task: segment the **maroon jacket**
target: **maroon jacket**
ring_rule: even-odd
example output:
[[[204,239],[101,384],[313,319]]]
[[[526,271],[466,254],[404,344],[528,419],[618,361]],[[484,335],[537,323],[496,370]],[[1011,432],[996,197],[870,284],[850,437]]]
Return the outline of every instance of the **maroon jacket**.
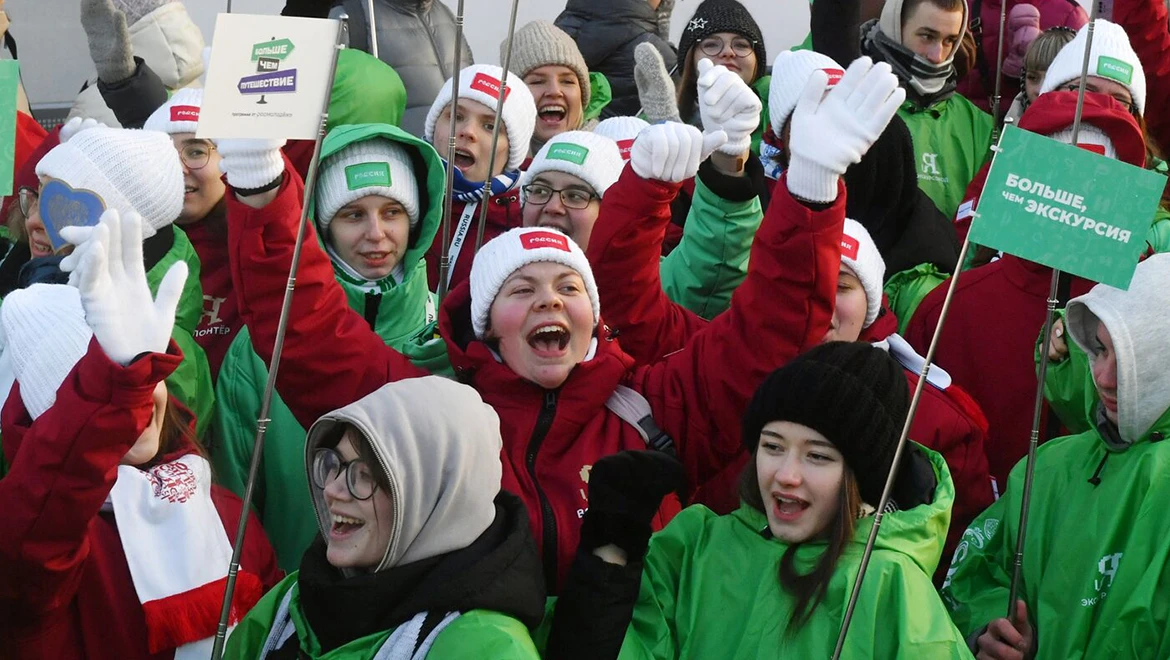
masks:
[[[225,355],[243,323],[239,315],[236,297],[232,286],[225,210],[221,202],[205,219],[180,227],[191,242],[200,262],[200,283],[203,294],[203,313],[194,332],[194,340],[204,351],[208,359],[212,380],[216,379]]]
[[[115,482],[119,463],[151,419],[153,388],[178,366],[182,356],[173,341],[167,354],[148,354],[125,368],[111,362],[95,341],[58,391],[56,404],[32,423],[15,384],[0,416],[5,454],[12,468],[0,483],[0,632],[0,658],[168,659],[174,649],[153,653],[148,650],[145,614],[135,591],[114,518],[100,510]],[[281,578],[275,556],[257,520],[250,521],[236,603],[250,605]],[[214,485],[211,495],[229,539],[233,540],[242,508],[239,498]],[[195,449],[189,446],[167,457],[172,460]]]
[[[727,312],[688,342],[684,350],[648,366],[636,366],[604,325],[598,327],[596,356],[578,365],[559,389],[549,391],[519,377],[470,333],[469,286],[463,283],[446,298],[440,313],[440,328],[457,374],[476,388],[499,415],[503,440],[503,487],[525,500],[552,593],[570,565],[578,545],[590,467],[598,458],[625,449],[646,448],[637,430],[604,406],[618,385],[627,385],[647,398],[659,426],[673,437],[690,479],[703,482],[740,452],[740,416],[757,386],[768,373],[822,336],[830,321],[845,204],[843,192],[838,202],[823,211],[810,210],[786,194],[776,195],[757,236],[749,273]],[[306,240],[276,387],[291,411],[306,428],[320,416],[363,397],[387,383],[424,374],[380,339],[348,304],[326,255],[313,239]],[[232,269],[241,311],[259,356],[269,360],[295,237],[302,185],[291,171],[274,201],[257,211],[229,196],[228,206]],[[605,199],[623,199],[630,210],[649,209],[664,221],[641,233],[625,232],[619,237],[593,235],[602,243],[649,242],[660,245],[678,185],[644,180],[628,169]],[[757,313],[777,297],[802,301],[776,315]],[[660,527],[680,508],[673,498],[664,503],[655,524]],[[798,278],[782,277],[787,263],[808,264]]]

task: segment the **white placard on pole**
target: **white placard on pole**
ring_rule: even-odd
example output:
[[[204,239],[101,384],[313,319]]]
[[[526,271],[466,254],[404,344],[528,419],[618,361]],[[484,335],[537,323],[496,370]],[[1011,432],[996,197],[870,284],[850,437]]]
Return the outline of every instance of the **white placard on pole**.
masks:
[[[321,120],[321,110],[329,93],[330,68],[340,23],[336,20],[263,15],[219,14],[216,23],[197,134],[198,138],[316,139]]]

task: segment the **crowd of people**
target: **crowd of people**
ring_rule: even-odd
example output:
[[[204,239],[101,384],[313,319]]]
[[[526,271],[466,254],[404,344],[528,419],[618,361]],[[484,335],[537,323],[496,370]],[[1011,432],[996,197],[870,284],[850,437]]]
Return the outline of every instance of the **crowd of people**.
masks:
[[[1170,657],[1170,508],[1170,378],[1161,326],[1170,309],[1170,186],[1142,225],[1128,290],[1062,274],[1053,331],[1045,337],[1051,268],[979,245],[962,250],[988,180],[993,138],[1006,123],[1165,176],[1164,145],[1170,145],[1170,24],[1164,0],[1115,0],[1093,17],[1072,0],[814,0],[807,43],[769,58],[763,25],[737,0],[700,1],[675,44],[669,35],[675,0],[569,0],[556,21],[531,21],[500,40],[500,66],[476,62],[450,6],[431,0],[288,0],[286,16],[349,18],[348,46],[339,53],[323,141],[197,138],[207,41],[177,0],[80,0],[80,17],[95,68],[62,127],[49,131],[17,109],[14,187],[0,214],[0,658],[211,658],[226,614],[225,658],[765,658],[784,657],[1041,659]],[[61,226],[61,205],[98,204],[90,222]],[[1034,480],[1025,480],[1030,439],[1038,433]],[[266,438],[254,466],[258,425]],[[1034,396],[1045,395],[1035,430]]]

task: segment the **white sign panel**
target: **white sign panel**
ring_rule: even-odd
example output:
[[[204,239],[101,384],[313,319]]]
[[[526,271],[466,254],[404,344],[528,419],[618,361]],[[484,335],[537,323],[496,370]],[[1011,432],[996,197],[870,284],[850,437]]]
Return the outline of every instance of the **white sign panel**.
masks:
[[[330,71],[340,23],[335,20],[262,15],[219,14],[217,18],[197,135],[202,138],[316,139],[330,84]]]

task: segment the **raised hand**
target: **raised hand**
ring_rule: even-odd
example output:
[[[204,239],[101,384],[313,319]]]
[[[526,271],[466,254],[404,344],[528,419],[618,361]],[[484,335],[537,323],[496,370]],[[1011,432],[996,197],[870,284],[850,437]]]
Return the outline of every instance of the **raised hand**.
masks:
[[[695,176],[701,163],[717,148],[727,142],[727,135],[721,130],[703,134],[695,127],[681,123],[669,122],[650,126],[643,130],[632,148],[630,162],[635,171],[641,178],[676,183],[680,183]]]
[[[136,67],[130,42],[126,20],[124,13],[115,8],[111,0],[81,0],[81,22],[86,34],[91,58],[95,66],[99,79],[106,83],[114,83],[128,79],[133,75]]]
[[[114,208],[103,212],[100,223],[93,227],[66,227],[61,230],[62,237],[78,247],[60,265],[62,270],[70,273],[70,284],[78,287],[87,321],[100,345],[111,360],[125,366],[144,353],[162,353],[167,350],[174,324],[175,315],[188,273],[187,264],[180,260],[168,270],[158,288],[158,297],[152,296],[147,280],[142,249],[142,219],[134,212],[122,217]]]
[[[281,150],[286,140],[266,139],[221,139],[214,141],[221,157],[220,170],[226,174],[228,183],[237,190],[252,190],[262,188],[271,184],[283,174],[284,164]]]
[[[718,148],[719,152],[734,156],[742,156],[750,149],[752,133],[758,128],[762,103],[754,91],[744,82],[740,76],[721,65],[715,65],[708,59],[703,58],[698,64],[697,96],[704,132],[723,131],[727,136],[727,142]]]
[[[677,105],[676,89],[659,51],[651,43],[645,42],[635,47],[635,83],[638,90],[643,115],[651,123],[667,121],[674,122],[682,122]]]

